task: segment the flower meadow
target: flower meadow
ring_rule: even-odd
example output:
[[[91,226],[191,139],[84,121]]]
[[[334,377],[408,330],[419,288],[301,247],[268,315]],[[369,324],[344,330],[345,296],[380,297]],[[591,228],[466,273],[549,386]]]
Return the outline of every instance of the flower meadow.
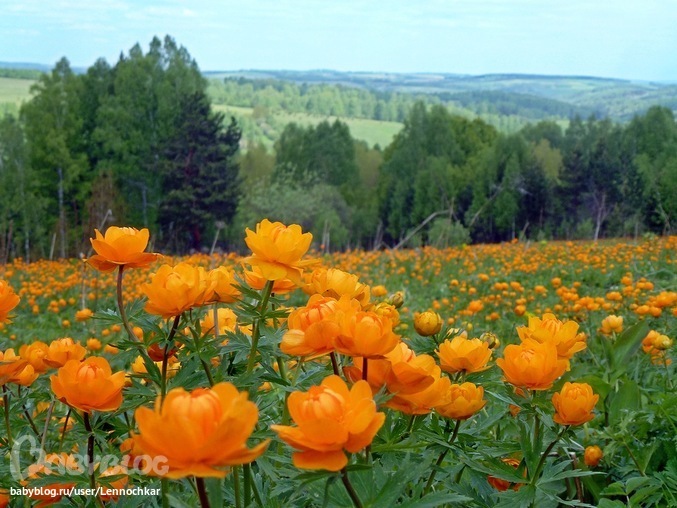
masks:
[[[506,506],[677,506],[677,402],[673,342],[677,320],[676,237],[648,237],[637,241],[512,243],[449,248],[320,254],[312,251],[313,238],[298,226],[264,220],[244,233],[249,254],[196,255],[179,259],[152,252],[148,230],[113,226],[91,238],[92,255],[79,259],[25,264],[18,260],[0,267],[0,383],[2,391],[0,506],[252,506],[363,507]]]

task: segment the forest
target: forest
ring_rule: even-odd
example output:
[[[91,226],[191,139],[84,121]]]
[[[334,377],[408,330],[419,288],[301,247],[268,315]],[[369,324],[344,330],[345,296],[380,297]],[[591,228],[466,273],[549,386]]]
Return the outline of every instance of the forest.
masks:
[[[166,252],[243,248],[241,232],[264,217],[303,225],[325,250],[508,241],[599,238],[673,233],[677,213],[677,125],[670,107],[652,106],[622,123],[586,106],[572,106],[560,101],[496,91],[422,93],[362,89],[323,83],[306,84],[244,78],[206,79],[187,50],[170,37],[154,38],[146,52],[138,44],[112,65],[101,59],[84,72],[75,72],[65,57],[48,73],[38,73],[31,97],[15,114],[5,114],[0,123],[0,259],[80,256],[87,253],[92,230],[116,223],[150,228],[156,247]],[[260,128],[274,109],[326,116],[320,123],[292,122],[277,126],[274,142],[248,135],[251,129],[217,106],[251,108]],[[355,137],[347,121],[357,118],[400,122],[403,126],[388,145],[371,144]],[[509,128],[466,109],[480,97],[485,113],[500,118],[521,118]],[[30,77],[29,71],[5,71],[3,77]]]

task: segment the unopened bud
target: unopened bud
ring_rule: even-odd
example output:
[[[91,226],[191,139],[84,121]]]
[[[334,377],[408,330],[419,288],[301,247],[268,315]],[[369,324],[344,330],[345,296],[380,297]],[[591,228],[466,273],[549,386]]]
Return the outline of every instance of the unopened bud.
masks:
[[[415,317],[414,322],[415,330],[422,336],[431,336],[436,334],[441,330],[442,324],[442,319],[440,315],[432,311],[426,311]]]
[[[480,337],[480,339],[488,343],[488,347],[491,349],[494,349],[500,346],[500,341],[496,335],[497,334],[495,334],[491,332],[484,332]]]

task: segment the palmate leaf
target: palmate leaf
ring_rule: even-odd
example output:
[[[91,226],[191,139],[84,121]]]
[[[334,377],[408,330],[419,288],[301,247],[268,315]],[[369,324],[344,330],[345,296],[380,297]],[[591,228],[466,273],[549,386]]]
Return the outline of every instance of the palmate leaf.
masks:
[[[512,483],[523,483],[525,478],[517,473],[516,469],[495,458],[484,456],[484,460],[481,461],[473,460],[467,457],[460,457],[460,460],[468,467],[473,470],[481,472],[494,477],[508,481]]]

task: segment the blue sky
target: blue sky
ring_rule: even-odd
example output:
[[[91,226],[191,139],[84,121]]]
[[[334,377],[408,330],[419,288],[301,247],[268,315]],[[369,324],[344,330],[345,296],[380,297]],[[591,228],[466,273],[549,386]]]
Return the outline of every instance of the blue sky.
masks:
[[[677,80],[677,0],[246,0],[0,0],[0,61],[53,63],[65,55],[74,66],[89,66],[100,56],[114,64],[121,51],[127,52],[137,41],[146,49],[152,37],[169,34],[189,50],[202,70],[281,69],[305,70],[318,68],[355,71],[434,72],[473,74],[513,72],[558,75],[585,75],[647,80]]]

